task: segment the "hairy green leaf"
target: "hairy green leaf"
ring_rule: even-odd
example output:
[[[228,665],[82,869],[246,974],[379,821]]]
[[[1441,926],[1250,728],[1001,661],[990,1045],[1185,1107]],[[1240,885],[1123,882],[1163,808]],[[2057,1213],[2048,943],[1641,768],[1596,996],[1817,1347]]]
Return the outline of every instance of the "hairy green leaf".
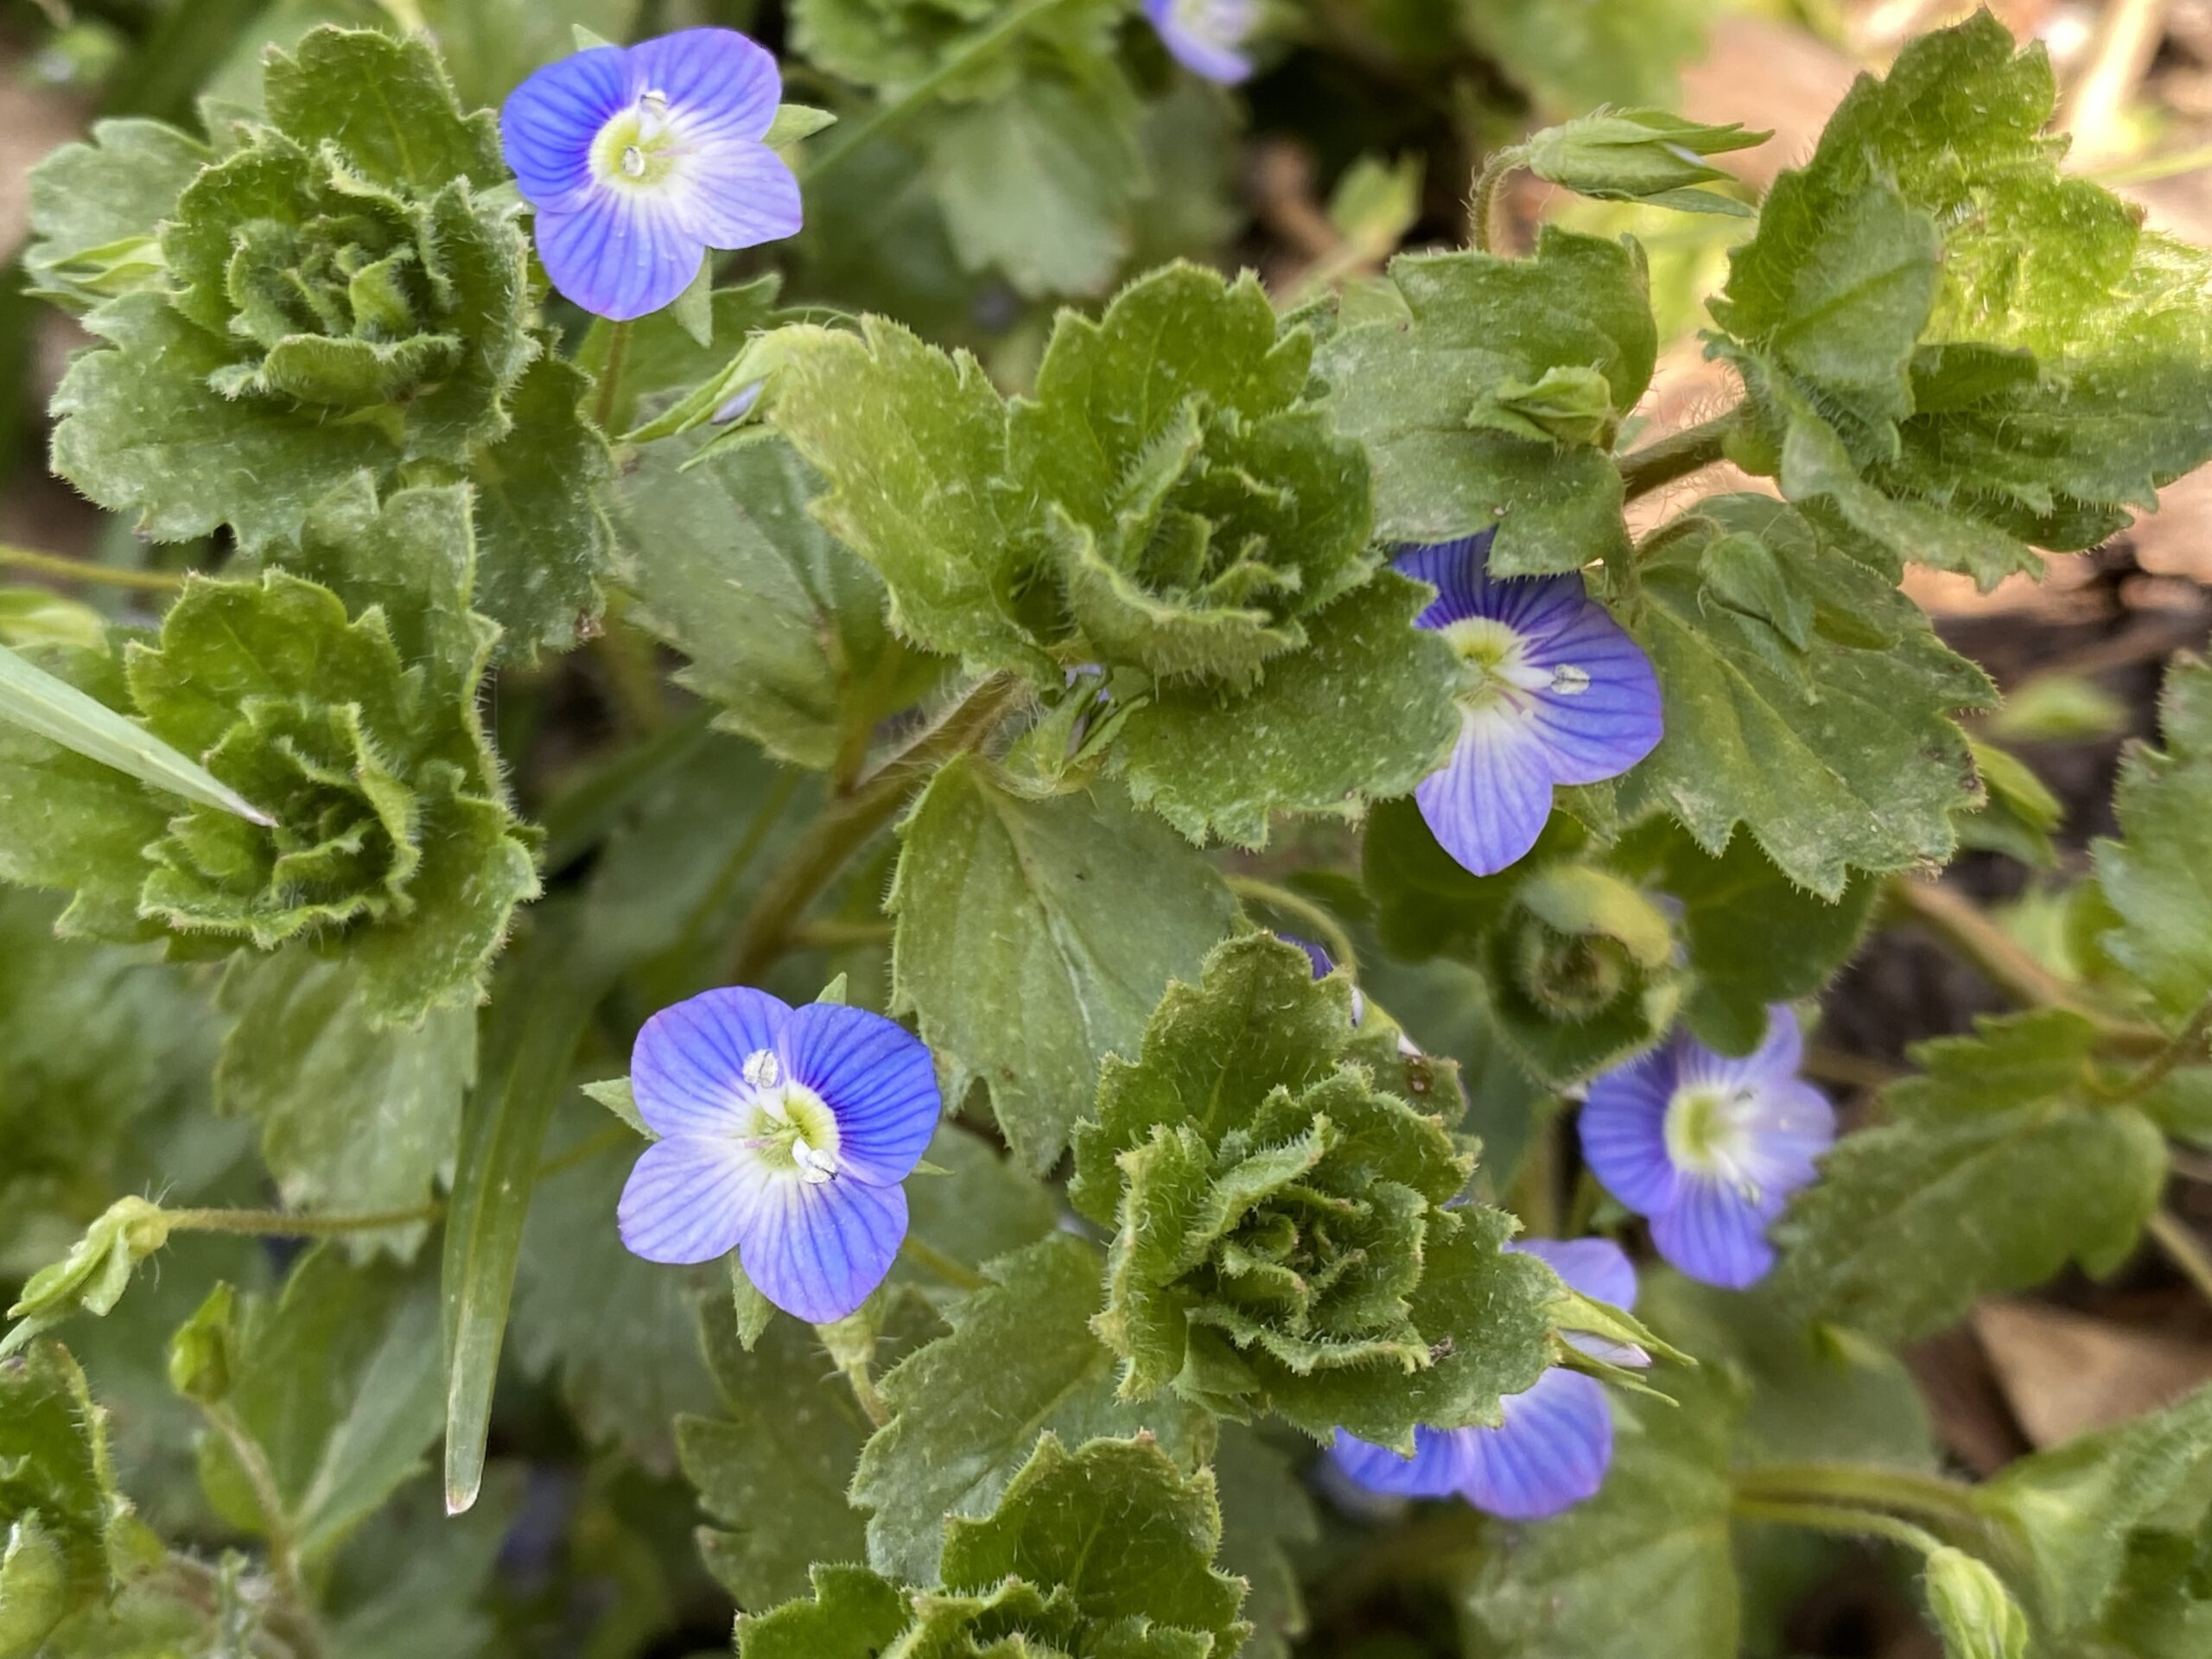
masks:
[[[2161,1014],[2174,1021],[2185,1020],[2212,995],[2212,888],[2206,882],[2212,864],[2212,669],[2194,657],[2182,657],[2169,670],[2161,706],[2164,751],[2134,747],[2124,760],[2114,800],[2123,836],[2096,844],[2098,883],[2120,924],[2100,938],[2100,946],[2149,994]]]
[[[1229,927],[1232,903],[1217,875],[1164,827],[1116,802],[1109,790],[1027,801],[1007,791],[983,762],[966,758],[944,767],[900,828],[902,851],[889,905],[898,919],[893,964],[896,1001],[918,1013],[924,1039],[953,1067],[956,1097],[973,1078],[988,1085],[998,1121],[1020,1160],[1039,1171],[1051,1168],[1095,1092],[1100,1066],[1110,1052],[1134,1051],[1156,1000],[1173,977],[1190,973]]]

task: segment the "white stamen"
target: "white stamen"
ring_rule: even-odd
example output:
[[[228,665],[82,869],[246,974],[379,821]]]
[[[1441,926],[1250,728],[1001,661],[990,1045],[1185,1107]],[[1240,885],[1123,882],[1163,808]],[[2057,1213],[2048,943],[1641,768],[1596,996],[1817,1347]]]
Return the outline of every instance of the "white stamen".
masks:
[[[622,172],[630,178],[641,178],[646,171],[646,159],[643,151],[639,146],[632,145],[625,148],[621,159]]]
[[[753,1052],[745,1058],[741,1068],[744,1079],[756,1090],[773,1090],[782,1080],[780,1061],[772,1050],[762,1049]]]
[[[1577,696],[1587,690],[1591,683],[1590,675],[1578,665],[1560,664],[1554,669],[1549,688],[1559,695]]]
[[[669,99],[664,91],[656,88],[650,88],[642,94],[639,100],[640,107],[651,114],[658,115],[664,114],[668,107]]]
[[[825,1184],[838,1173],[839,1164],[835,1153],[815,1148],[801,1138],[792,1143],[791,1156],[799,1171],[802,1179],[810,1184]]]

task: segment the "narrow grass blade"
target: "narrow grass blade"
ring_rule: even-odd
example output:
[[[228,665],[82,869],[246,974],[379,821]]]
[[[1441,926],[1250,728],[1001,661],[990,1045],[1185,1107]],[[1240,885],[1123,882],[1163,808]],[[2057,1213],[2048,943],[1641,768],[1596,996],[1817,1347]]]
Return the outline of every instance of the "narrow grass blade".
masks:
[[[274,822],[196,762],[90,696],[0,645],[0,717],[25,728],[79,754],[123,772],[153,787],[266,826]]]

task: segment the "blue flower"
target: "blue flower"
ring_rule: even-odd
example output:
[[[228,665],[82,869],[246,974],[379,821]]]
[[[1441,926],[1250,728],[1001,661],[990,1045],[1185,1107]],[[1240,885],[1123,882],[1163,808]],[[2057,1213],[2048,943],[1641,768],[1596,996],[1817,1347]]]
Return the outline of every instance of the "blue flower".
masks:
[[[1285,942],[1296,947],[1305,954],[1312,965],[1313,976],[1317,981],[1325,977],[1336,968],[1333,959],[1322,946],[1298,936],[1285,934],[1278,934]],[[1355,983],[1350,990],[1350,1023],[1357,1029],[1363,1022],[1365,1012],[1364,995]]]
[[[1249,78],[1254,70],[1250,59],[1241,49],[1258,21],[1259,0],[1145,0],[1145,13],[1173,56],[1194,73],[1221,84],[1234,85]]]
[[[798,186],[788,166],[762,142],[780,100],[780,78],[773,57],[749,38],[727,29],[686,29],[627,48],[599,46],[536,71],[511,94],[501,112],[502,146],[524,197],[534,207],[539,254],[556,289],[588,311],[620,321],[645,315],[672,302],[695,277],[706,249],[740,249],[794,235],[803,222]]]
[[[1439,1497],[1458,1495],[1478,1510],[1507,1520],[1529,1521],[1553,1516],[1592,1496],[1601,1485],[1614,1448],[1612,1420],[1603,1387],[1593,1376],[1554,1366],[1526,1391],[1503,1399],[1500,1425],[1447,1430],[1418,1427],[1412,1458],[1339,1432],[1329,1455],[1339,1471],[1367,1491],[1403,1497]],[[1542,1258],[1571,1287],[1624,1309],[1632,1306],[1637,1288],[1634,1268],[1620,1249],[1605,1239],[1589,1238],[1569,1241],[1532,1240],[1510,1247]],[[1641,1351],[1572,1336],[1568,1339],[1615,1363],[1645,1363]]]
[[[1491,875],[1513,864],[1534,845],[1548,817],[1554,785],[1592,784],[1620,775],[1651,753],[1662,734],[1660,692],[1649,658],[1600,606],[1587,597],[1580,575],[1493,580],[1485,569],[1493,531],[1460,540],[1403,550],[1395,563],[1398,571],[1435,586],[1439,596],[1416,618],[1416,626],[1441,632],[1473,673],[1473,683],[1461,694],[1461,734],[1444,767],[1422,782],[1415,794],[1421,815],[1440,845],[1477,875]]]
[[[745,1274],[772,1304],[807,1321],[822,1324],[851,1313],[885,1278],[907,1229],[908,1210],[900,1182],[915,1168],[938,1126],[942,1103],[928,1048],[890,1019],[858,1008],[817,1002],[795,1010],[766,992],[741,988],[713,990],[659,1012],[645,1023],[633,1048],[632,1084],[639,1116],[661,1139],[642,1154],[621,1196],[617,1216],[625,1246],[648,1261],[675,1264],[706,1262],[738,1250]]]
[[[1758,1050],[1745,1058],[1724,1058],[1680,1031],[1662,1047],[1601,1076],[1590,1085],[1580,1126],[1584,1158],[1605,1188],[1625,1206],[1648,1217],[1655,1246],[1668,1261],[1692,1278],[1725,1287],[1743,1289],[1762,1278],[1776,1260],[1766,1229],[1794,1192],[1816,1179],[1815,1161],[1834,1140],[1834,1112],[1825,1096],[1797,1076],[1803,1047],[1797,1024],[1787,1007],[1770,1008],[1768,1032]]]

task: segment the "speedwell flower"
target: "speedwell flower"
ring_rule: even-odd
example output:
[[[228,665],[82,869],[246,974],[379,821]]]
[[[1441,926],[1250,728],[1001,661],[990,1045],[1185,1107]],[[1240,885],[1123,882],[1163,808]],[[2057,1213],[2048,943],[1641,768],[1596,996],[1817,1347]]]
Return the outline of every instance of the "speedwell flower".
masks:
[[[1423,817],[1440,845],[1477,875],[1496,874],[1529,851],[1549,817],[1554,785],[1592,784],[1624,773],[1652,751],[1662,735],[1661,700],[1656,676],[1644,653],[1586,592],[1580,574],[1519,579],[1491,578],[1485,569],[1494,531],[1403,551],[1395,562],[1398,571],[1435,586],[1438,596],[1416,619],[1417,626],[1443,632],[1473,673],[1472,683],[1461,694],[1461,734],[1445,766],[1419,785],[1415,797]]]
[[[1834,1140],[1834,1112],[1824,1096],[1798,1077],[1803,1039],[1789,1008],[1775,1007],[1762,1045],[1748,1058],[1725,1058],[1680,1031],[1666,1045],[1592,1081],[1580,1120],[1584,1156],[1600,1181],[1624,1205],[1648,1217],[1655,1246],[1667,1260],[1691,1278],[1728,1288],[1745,1288],[1763,1277],[1776,1260],[1766,1230],[1793,1193],[1816,1178],[1815,1160]]]
[[[896,1023],[870,1011],[821,1002],[795,1009],[757,988],[712,990],[656,1014],[641,1030],[633,1050],[632,1084],[639,1116],[661,1139],[641,1155],[620,1201],[618,1221],[626,1247],[647,1260],[677,1265],[709,1261],[737,1249],[746,1274],[776,1306],[817,1325],[849,1314],[886,1277],[909,1224],[901,1181],[915,1168],[937,1128],[942,1105],[929,1050]]]
[[[776,118],[781,79],[773,57],[753,41],[731,29],[702,28],[678,31],[627,49],[609,46],[589,48],[537,70],[511,94],[500,114],[503,149],[525,199],[534,207],[540,256],[556,289],[587,310],[620,321],[645,315],[672,302],[694,278],[706,249],[741,249],[794,235],[803,222],[798,184],[787,165],[761,141]]]
[[[1411,1459],[1339,1431],[1329,1455],[1350,1480],[1372,1492],[1430,1498],[1459,1495],[1474,1507],[1506,1520],[1528,1521],[1554,1515],[1595,1494],[1612,1456],[1613,1425],[1602,1385],[1590,1376],[1555,1365],[1527,1390],[1502,1399],[1500,1424],[1444,1431],[1421,1427]],[[1619,1248],[1604,1238],[1567,1241],[1533,1240],[1506,1246],[1543,1259],[1572,1288],[1626,1310],[1633,1305],[1637,1287],[1634,1268]],[[1569,1334],[1568,1340],[1614,1363],[1643,1363],[1641,1351]]]
[[[1258,20],[1258,0],[1145,0],[1145,13],[1173,56],[1192,73],[1221,84],[1234,85],[1249,78],[1254,68],[1250,59],[1242,49]]]

